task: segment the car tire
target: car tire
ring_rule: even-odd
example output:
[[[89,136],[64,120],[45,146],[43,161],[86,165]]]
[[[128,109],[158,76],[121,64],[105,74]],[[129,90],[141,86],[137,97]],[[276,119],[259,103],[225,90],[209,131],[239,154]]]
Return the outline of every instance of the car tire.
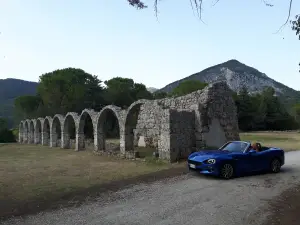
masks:
[[[230,179],[234,177],[234,166],[230,163],[225,163],[221,166],[220,171],[220,177],[224,179]]]
[[[281,163],[279,159],[276,158],[272,159],[272,160],[270,164],[270,170],[272,173],[276,173],[280,172],[281,168]]]

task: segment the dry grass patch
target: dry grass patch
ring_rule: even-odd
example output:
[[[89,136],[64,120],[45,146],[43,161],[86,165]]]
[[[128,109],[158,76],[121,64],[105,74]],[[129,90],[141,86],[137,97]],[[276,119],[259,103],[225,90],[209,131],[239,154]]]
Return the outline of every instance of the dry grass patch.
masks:
[[[300,133],[296,132],[258,132],[240,133],[241,140],[249,141],[254,142],[260,142],[262,145],[272,147],[279,147],[287,151],[300,150]]]
[[[49,201],[54,201],[58,200],[64,196],[81,191],[96,186],[114,181],[151,173],[173,167],[177,167],[180,165],[172,165],[165,163],[149,163],[138,161],[124,160],[113,157],[101,156],[96,155],[91,151],[82,151],[76,152],[70,149],[51,148],[43,146],[31,145],[8,144],[0,146],[0,216],[14,214],[18,214],[14,211],[19,210],[20,206],[32,203],[37,204]]]

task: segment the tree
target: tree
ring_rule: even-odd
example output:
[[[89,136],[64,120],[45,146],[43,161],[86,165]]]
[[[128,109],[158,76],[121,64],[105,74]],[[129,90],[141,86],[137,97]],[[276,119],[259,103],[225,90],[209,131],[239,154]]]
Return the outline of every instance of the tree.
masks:
[[[15,109],[15,115],[16,115],[18,119],[32,118],[38,115],[36,113],[39,106],[41,103],[41,98],[38,96],[33,96],[29,95],[27,96],[21,96],[16,98],[14,102],[14,107],[15,105],[14,111]]]
[[[205,83],[204,83],[197,80],[188,80],[181,82],[176,88],[175,87],[171,93],[171,96],[176,96],[174,97],[181,96],[182,96],[198,90],[201,90],[209,84]]]
[[[196,9],[197,12],[200,19],[201,21],[202,13],[202,9],[203,1],[205,0],[189,0],[189,2],[193,10]],[[130,5],[137,8],[138,9],[144,9],[148,7],[144,2],[143,0],[127,0]],[[280,28],[278,31],[282,29],[289,21],[290,20],[292,6],[293,0],[287,0],[288,3],[289,1],[289,7],[287,17],[285,22]],[[299,32],[299,18],[300,14],[299,14],[297,15],[296,16],[296,20],[294,21],[290,21],[293,24],[292,29],[296,31],[298,36]],[[153,0],[154,2],[154,9],[157,16],[158,4],[158,0]],[[275,6],[274,5],[264,0],[263,1],[263,2],[266,6],[271,7]],[[218,3],[219,1],[220,0],[216,0],[214,4],[214,5]],[[298,29],[298,33],[297,31]]]
[[[236,103],[238,115],[239,128],[242,130],[246,131],[248,130],[252,130],[253,126],[253,124],[252,124],[255,114],[255,112],[253,112],[253,103],[251,97],[248,92],[248,91],[244,86],[239,93],[237,97]]]
[[[300,120],[300,103],[297,103],[293,105],[292,108],[292,113],[295,119],[299,124]]]
[[[111,79],[104,82],[107,87],[105,90],[105,99],[107,104],[112,104],[116,105],[120,107],[128,107],[130,104],[134,102],[134,100],[131,95],[131,91],[132,92],[134,87],[134,83],[133,79],[118,77],[116,77]]]
[[[298,36],[298,37],[300,41],[300,14],[299,14],[295,16],[295,20],[291,21],[292,26],[292,30],[295,31],[297,36]],[[300,64],[299,62],[299,66],[300,68]],[[300,73],[300,70],[299,71]]]
[[[116,77],[111,79],[104,82],[107,86],[105,90],[105,99],[107,104],[113,104],[123,108],[125,108],[129,106],[135,101],[139,100],[140,99],[152,99],[153,97],[151,93],[149,92],[144,84],[136,83],[132,79],[119,77]]]
[[[152,93],[148,91],[145,85],[141,83],[135,83],[134,86],[132,93],[133,97],[135,100],[135,101],[141,99],[153,99],[153,97]]]
[[[8,129],[8,121],[4,118],[0,118],[0,143],[4,143],[15,142],[15,138],[13,133],[12,131]]]
[[[202,6],[204,0],[187,0],[190,4],[193,9],[195,7],[197,11],[200,18],[201,20]],[[144,0],[127,0],[130,5],[137,8],[138,9],[144,9],[148,7],[144,2]],[[289,21],[291,11],[292,7],[293,0],[288,0],[289,4],[288,16],[286,21],[284,25]],[[156,13],[157,13],[158,4],[158,0],[153,0],[154,4],[154,8]],[[264,0],[263,2],[266,6],[271,7],[275,6],[274,5]],[[216,0],[214,4],[217,4],[219,1],[220,0]]]
[[[1,131],[8,128],[8,124],[6,119],[1,117],[0,118],[0,131]]]
[[[236,103],[238,115],[239,128],[244,131],[259,130],[287,130],[296,129],[299,127],[299,123],[295,119],[295,118],[288,113],[286,109],[275,94],[274,88],[268,87],[258,94],[249,94],[246,88],[243,88],[237,95],[233,95]]]
[[[300,14],[295,16],[295,20],[291,21],[292,26],[292,30],[295,31],[297,36],[298,36],[298,37],[300,41]]]
[[[154,100],[155,99],[160,99],[165,98],[169,95],[165,92],[154,92],[153,95]]]
[[[85,108],[94,108],[95,110],[99,110],[103,107],[104,103],[102,95],[103,93],[103,87],[101,86],[101,82],[97,77],[87,73],[81,69],[71,68],[67,68],[65,69],[55,70],[55,71],[41,75],[39,81],[40,83],[38,87],[38,94],[42,100],[43,105],[48,115],[53,115],[57,113],[64,114],[71,111],[79,112]]]

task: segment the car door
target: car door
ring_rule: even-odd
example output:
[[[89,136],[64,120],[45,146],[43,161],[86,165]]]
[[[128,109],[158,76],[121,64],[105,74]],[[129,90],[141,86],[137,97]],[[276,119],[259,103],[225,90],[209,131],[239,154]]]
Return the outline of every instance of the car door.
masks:
[[[253,171],[260,171],[265,169],[266,165],[266,155],[262,152],[253,152],[249,153],[245,153],[248,154],[248,158],[250,165],[251,163],[250,170]]]
[[[232,155],[232,158],[235,163],[236,168],[241,172],[244,172],[251,171],[253,166],[252,165],[251,159],[249,154],[245,153],[236,153]]]

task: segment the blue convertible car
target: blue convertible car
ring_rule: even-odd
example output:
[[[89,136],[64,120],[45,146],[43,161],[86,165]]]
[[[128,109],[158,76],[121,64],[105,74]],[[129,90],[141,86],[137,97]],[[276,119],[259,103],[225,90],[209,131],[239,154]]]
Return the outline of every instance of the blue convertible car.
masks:
[[[258,151],[254,150],[250,142],[240,141],[232,141],[227,143],[217,150],[206,150],[195,152],[189,155],[188,160],[188,166],[190,170],[198,171],[203,174],[218,176],[223,178],[228,179],[247,173],[251,172],[266,171],[270,171],[274,173],[278,173],[285,162],[285,155],[283,150],[279,148],[271,147],[263,147],[258,143],[256,143],[259,147]]]

